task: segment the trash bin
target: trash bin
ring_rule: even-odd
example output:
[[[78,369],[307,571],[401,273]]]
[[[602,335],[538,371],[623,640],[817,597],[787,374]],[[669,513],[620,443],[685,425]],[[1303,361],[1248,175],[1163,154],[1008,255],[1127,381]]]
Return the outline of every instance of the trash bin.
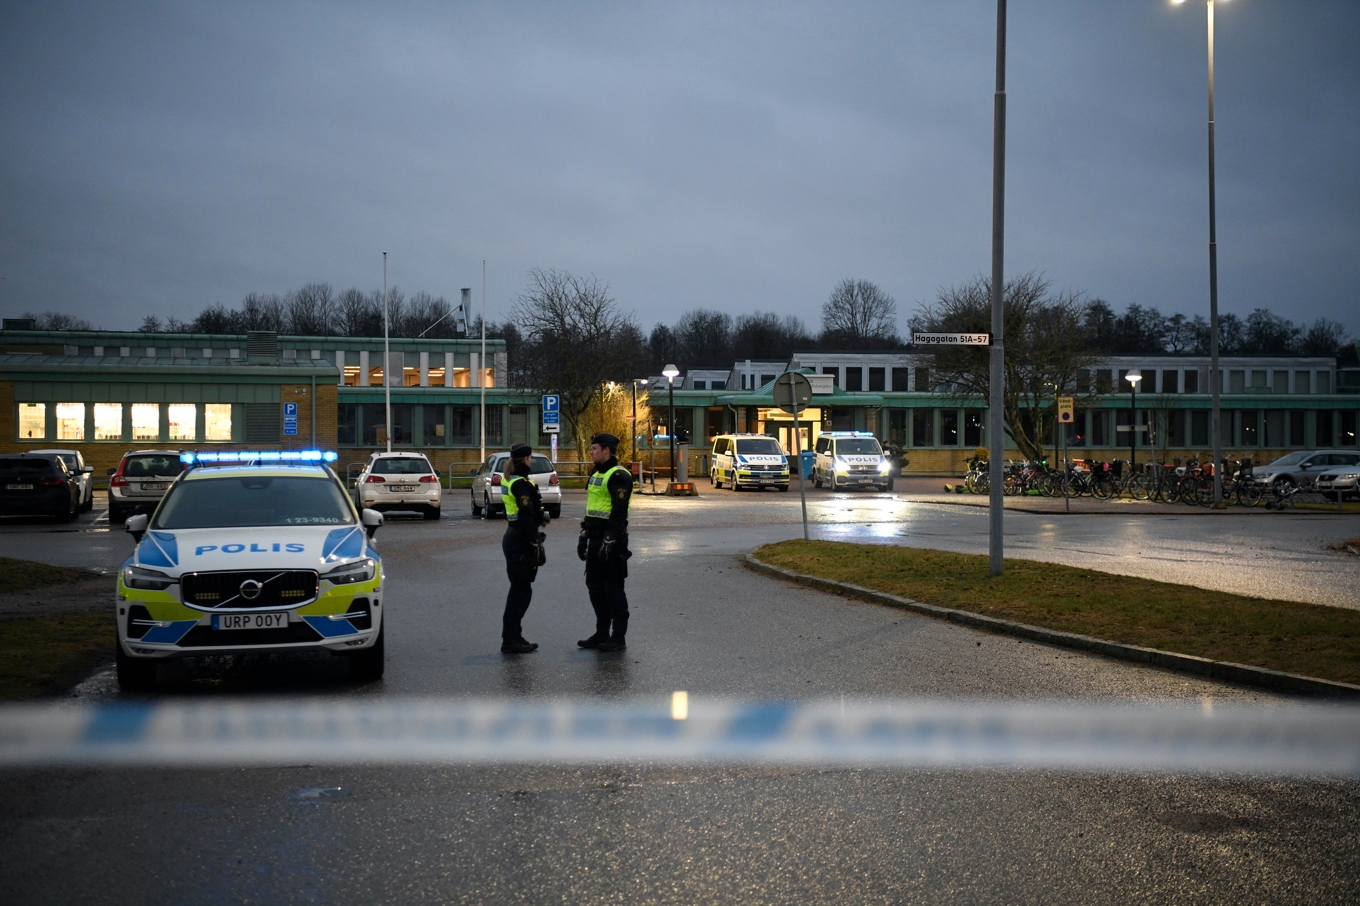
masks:
[[[681,442],[676,444],[676,462],[678,475],[673,479],[680,483],[685,483],[689,481],[688,470],[689,443]]]
[[[814,451],[803,451],[800,453],[802,477],[805,481],[811,479],[816,455]]]

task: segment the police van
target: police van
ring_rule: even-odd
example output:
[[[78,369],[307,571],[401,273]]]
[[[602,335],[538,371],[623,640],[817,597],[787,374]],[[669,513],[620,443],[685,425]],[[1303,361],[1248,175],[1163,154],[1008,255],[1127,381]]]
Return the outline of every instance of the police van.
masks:
[[[849,431],[836,431],[821,433],[816,441],[813,474],[814,485],[819,488],[825,483],[833,490],[857,487],[873,487],[884,492],[893,488],[890,460],[886,456],[877,438],[869,432]]]
[[[374,680],[383,674],[382,561],[371,540],[384,518],[374,510],[357,511],[342,482],[328,466],[336,454],[316,451],[182,453],[186,468],[171,485],[153,513],[131,516],[125,525],[137,545],[119,571],[115,605],[117,625],[116,672],[121,688],[144,691],[155,684],[158,663],[169,658],[278,651],[325,650],[349,656],[355,676]]]
[[[776,487],[786,493],[789,488],[790,474],[788,458],[778,440],[772,436],[757,434],[728,434],[716,437],[713,443],[710,466],[710,480],[713,487],[720,488],[726,485],[737,491],[748,488]]]

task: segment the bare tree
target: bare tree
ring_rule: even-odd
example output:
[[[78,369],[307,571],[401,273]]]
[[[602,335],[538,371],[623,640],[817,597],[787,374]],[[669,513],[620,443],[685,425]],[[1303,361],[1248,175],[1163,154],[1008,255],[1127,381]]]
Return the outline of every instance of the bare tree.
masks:
[[[752,314],[741,315],[736,318],[733,333],[733,360],[755,359],[776,360],[790,358],[797,349],[810,347],[814,342],[802,321],[795,316],[789,315],[782,317],[774,313],[759,312]]]
[[[683,314],[673,329],[678,347],[677,364],[682,370],[702,366],[729,366],[733,360],[732,345],[732,317],[724,312],[704,309],[694,309]]]
[[[1003,292],[1005,335],[1004,419],[1008,432],[1025,458],[1040,459],[1056,418],[1055,385],[1067,394],[1090,398],[1089,391],[1078,393],[1077,372],[1098,366],[1102,356],[1082,342],[1081,330],[1087,307],[1085,299],[1071,292],[1049,297],[1049,283],[1029,273],[1006,283]],[[980,277],[966,285],[941,291],[935,304],[924,306],[912,321],[913,331],[989,333],[990,329],[990,279]],[[933,348],[932,381],[951,388],[954,398],[972,403],[988,398],[990,379],[989,352],[985,347],[943,346]]]
[[[36,330],[92,330],[91,324],[87,320],[63,313],[47,311],[40,315],[30,312],[25,312],[22,317],[34,320]]]
[[[822,310],[823,345],[840,345],[854,349],[865,349],[895,347],[899,343],[896,326],[897,307],[895,300],[872,282],[855,279],[845,279],[836,286]]]
[[[643,336],[631,315],[620,312],[606,285],[595,277],[581,278],[564,271],[536,269],[530,272],[529,287],[517,297],[511,311],[511,322],[522,331],[518,370],[529,386],[560,394],[562,411],[579,451],[585,449],[583,417],[611,380],[621,382],[636,377],[642,365]]]
[[[162,324],[159,318],[154,315],[145,315],[141,325],[138,329],[139,332],[153,333],[162,331]]]
[[[287,332],[294,335],[315,336],[326,336],[333,332],[332,320],[336,303],[331,285],[324,283],[308,283],[298,290],[287,295],[285,302],[285,319],[287,323]]]

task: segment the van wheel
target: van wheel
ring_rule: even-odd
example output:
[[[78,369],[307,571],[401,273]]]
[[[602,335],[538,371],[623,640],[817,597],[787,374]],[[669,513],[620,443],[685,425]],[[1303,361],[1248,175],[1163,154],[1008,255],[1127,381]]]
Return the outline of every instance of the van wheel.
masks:
[[[815,488],[819,489],[822,487],[823,483],[818,470],[814,469],[812,475],[812,480]]]
[[[789,490],[789,485],[781,485],[783,486],[779,486],[779,490],[782,492],[788,492]]]
[[[720,490],[723,486],[722,480],[718,478],[718,473],[714,471],[710,473],[710,480],[713,487]]]

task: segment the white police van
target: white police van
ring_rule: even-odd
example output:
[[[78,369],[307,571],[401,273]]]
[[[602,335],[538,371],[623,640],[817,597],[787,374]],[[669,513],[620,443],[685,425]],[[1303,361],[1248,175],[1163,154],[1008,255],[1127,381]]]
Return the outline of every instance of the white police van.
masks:
[[[820,433],[816,443],[813,476],[814,485],[819,488],[825,483],[833,490],[856,487],[872,487],[884,491],[892,489],[891,464],[876,437],[868,432],[846,431]]]
[[[144,690],[154,685],[159,661],[177,657],[321,649],[350,656],[354,675],[369,680],[383,675],[382,561],[371,540],[384,518],[374,510],[357,511],[341,481],[328,466],[336,454],[316,451],[182,453],[187,469],[175,480],[153,513],[130,516],[125,527],[138,543],[120,569],[117,588],[117,678],[123,689]]]
[[[772,436],[757,434],[729,434],[716,437],[713,443],[710,466],[710,480],[713,487],[720,488],[726,484],[736,491],[751,487],[776,487],[785,492],[789,489],[790,474],[788,458],[778,440]]]

